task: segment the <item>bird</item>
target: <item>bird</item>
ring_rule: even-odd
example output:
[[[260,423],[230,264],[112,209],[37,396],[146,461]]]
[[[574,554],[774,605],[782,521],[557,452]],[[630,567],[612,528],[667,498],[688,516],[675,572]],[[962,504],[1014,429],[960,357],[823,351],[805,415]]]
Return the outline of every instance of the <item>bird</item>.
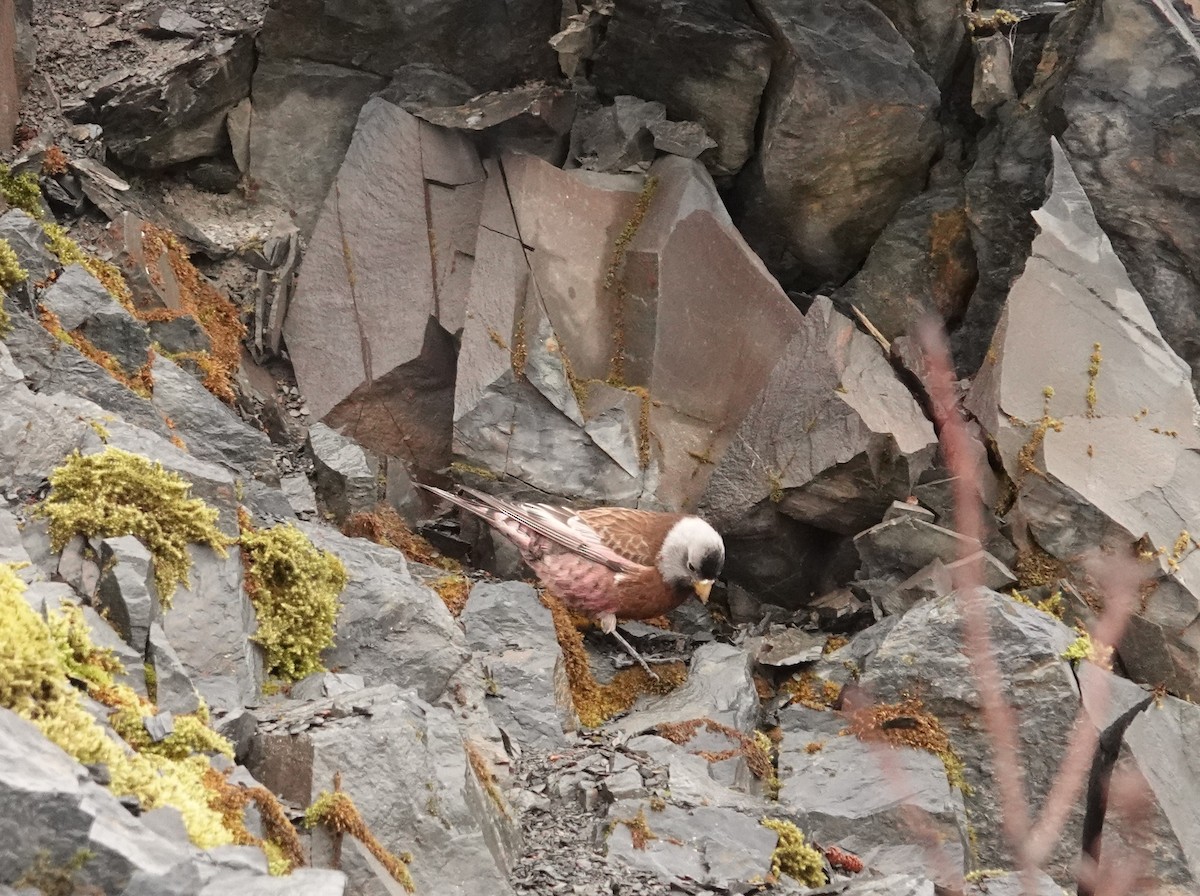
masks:
[[[578,509],[542,503],[511,502],[461,485],[459,494],[422,483],[420,487],[484,520],[517,548],[525,562],[533,569],[540,581],[570,609],[595,619],[604,633],[612,635],[652,678],[658,677],[635,649],[616,630],[617,619],[646,619],[660,616],[677,607],[693,594],[706,604],[726,561],[723,539],[709,523],[694,515],[613,507]]]

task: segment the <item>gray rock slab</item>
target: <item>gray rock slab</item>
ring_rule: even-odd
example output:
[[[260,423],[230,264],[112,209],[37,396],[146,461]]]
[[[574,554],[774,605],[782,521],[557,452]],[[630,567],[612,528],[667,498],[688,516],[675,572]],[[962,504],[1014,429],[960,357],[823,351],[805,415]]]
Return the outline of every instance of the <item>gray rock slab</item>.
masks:
[[[175,431],[184,441],[193,456],[225,466],[247,477],[273,479],[277,477],[273,448],[267,435],[240,419],[234,411],[209,392],[197,379],[160,354],[155,358],[152,370],[155,383],[151,401],[155,407],[175,423]]]
[[[20,209],[9,209],[0,218],[0,238],[6,241],[17,255],[18,263],[34,281],[43,281],[53,272],[59,268],[59,262],[46,247],[46,238],[42,225]]]
[[[905,498],[932,461],[937,442],[932,427],[875,342],[834,309],[827,299],[817,298],[798,329],[778,355],[765,384],[740,422],[730,448],[715,463],[699,508],[728,537],[738,538],[739,551],[774,550],[785,538],[794,538],[803,557],[803,544],[813,545],[816,535],[810,528],[791,536],[781,516],[822,531],[851,536],[881,518],[892,501]],[[774,582],[797,576],[796,562],[790,557]],[[743,570],[731,551],[731,569],[737,574],[766,578],[761,570]]]
[[[267,59],[297,57],[359,68],[387,76],[403,66],[428,65],[472,85],[471,93],[502,89],[531,80],[552,78],[556,73],[555,56],[548,43],[560,23],[561,7],[551,0],[515,0],[502,11],[465,0],[421,0],[386,12],[364,10],[348,2],[323,3],[318,0],[287,0],[267,11],[261,36],[263,54]]]
[[[289,691],[289,697],[294,700],[316,700],[340,695],[363,689],[366,684],[362,676],[343,672],[320,672],[308,676],[291,687]]]
[[[313,868],[298,868],[284,877],[274,877],[251,872],[230,871],[215,875],[199,892],[199,896],[223,896],[230,893],[237,893],[246,896],[343,896],[347,891],[347,876],[341,871]]]
[[[1192,194],[1200,174],[1200,161],[1191,150],[1190,131],[1194,106],[1189,86],[1200,74],[1200,44],[1195,36],[1195,9],[1161,0],[1110,0],[1104,4],[1104,15],[1087,20],[1060,100],[1066,126],[1060,139],[1093,206],[1099,223],[1151,313],[1164,340],[1190,365],[1193,387],[1200,385],[1200,348],[1194,336],[1200,323],[1200,286],[1193,275],[1200,260],[1200,236],[1190,227]],[[1116,146],[1108,138],[1113,132],[1129,135]]]
[[[10,510],[0,506],[0,564],[15,565],[30,562],[30,558],[22,539],[20,523]]]
[[[711,719],[746,733],[752,732],[759,720],[759,700],[751,674],[752,657],[745,651],[726,644],[712,643],[698,647],[690,662],[687,681],[672,693],[661,697],[641,698],[631,713],[609,726],[627,737],[647,731],[658,725],[695,719]]]
[[[592,81],[605,95],[633,95],[665,104],[672,118],[699,121],[717,144],[710,164],[713,174],[726,175],[737,173],[755,148],[754,129],[772,63],[771,40],[764,24],[748,7],[723,3],[691,4],[674,0],[666,5],[639,0],[615,5],[602,42],[593,55]],[[725,60],[725,64],[713,66],[713,59]]]
[[[379,499],[379,463],[358,444],[320,422],[309,426],[307,447],[313,458],[317,498],[339,520],[343,521],[353,513],[373,510]]]
[[[107,148],[121,161],[129,166],[158,169],[204,156],[219,155],[227,143],[224,122],[227,111],[248,95],[254,63],[254,37],[247,32],[194,45],[172,45],[153,55],[147,63],[134,70],[119,71],[95,84],[84,97],[85,104],[73,113],[76,121],[94,121],[105,129]]]
[[[152,623],[149,627],[145,657],[147,665],[153,668],[155,679],[155,703],[162,710],[177,714],[187,714],[196,712],[200,708],[201,698],[184,664],[168,640],[160,624]]]
[[[463,134],[439,129],[376,96],[363,106],[345,157],[321,209],[284,326],[290,356],[313,419],[320,420],[380,456],[394,457],[423,470],[441,469],[449,463],[451,398],[454,386],[455,344],[439,315],[443,300],[460,318],[463,301],[451,296],[466,287],[463,278],[448,277],[429,234],[450,235],[477,221],[483,171],[474,148]],[[453,193],[433,195],[438,184]]]
[[[329,667],[363,676],[369,684],[390,683],[415,690],[422,699],[435,700],[441,695],[452,675],[467,661],[469,655],[462,632],[440,598],[432,590],[414,580],[400,551],[365,540],[348,538],[324,525],[300,522],[299,527],[320,548],[336,554],[346,566],[349,581],[341,596],[334,645],[322,657]]]
[[[740,225],[748,241],[786,285],[808,290],[843,282],[858,269],[872,244],[903,201],[923,188],[930,162],[942,140],[936,117],[941,98],[933,79],[918,65],[911,48],[877,7],[866,0],[798,4],[766,0],[757,9],[788,51],[784,61],[774,66],[759,125],[761,153],[751,162],[739,187]],[[841,37],[849,26],[860,39],[853,53],[846,53]],[[871,152],[855,152],[860,146],[872,146]]]
[[[834,843],[855,854],[883,847],[902,847],[895,855],[877,851],[871,866],[884,873],[920,871],[926,857],[922,849],[909,849],[919,842],[905,816],[914,811],[937,834],[938,848],[947,871],[940,883],[959,884],[967,862],[967,818],[961,794],[949,786],[941,759],[923,750],[866,743],[849,734],[842,736],[811,730],[810,711],[787,709],[780,717],[784,735],[779,754],[780,806],[815,842]],[[809,743],[821,743],[820,748],[810,752]]]
[[[240,551],[236,546],[228,548],[228,557],[220,557],[208,546],[192,545],[190,551],[193,563],[190,572],[190,586],[179,585],[173,597],[171,607],[161,618],[162,629],[196,688],[214,710],[228,711],[253,700],[258,695],[263,679],[262,650],[250,640],[257,627],[254,609],[243,587]]]
[[[468,642],[484,669],[489,696],[486,705],[497,725],[509,738],[527,749],[552,751],[565,743],[564,729],[572,725],[573,707],[559,705],[558,695],[571,693],[566,686],[565,673],[550,611],[539,602],[536,591],[524,582],[476,583],[460,618]]]
[[[90,781],[87,771],[30,724],[6,709],[0,709],[0,803],[5,809],[0,815],[0,879],[15,880],[31,867],[40,852],[49,853],[50,859],[65,863],[82,848],[93,854],[75,876],[76,885],[97,887],[103,892],[124,892],[131,883],[142,886],[157,885],[159,892],[195,892],[199,882],[196,870],[191,867],[187,842],[173,842],[152,831],[126,810],[108,791]]]
[[[391,851],[412,853],[410,868],[418,891],[467,896],[482,892],[500,894],[512,893],[504,873],[513,844],[511,825],[500,806],[485,792],[472,770],[453,713],[447,708],[435,707],[390,685],[306,704],[265,725],[256,740],[249,766],[254,776],[286,798],[306,804],[331,785],[334,774],[340,772],[343,790],[352,798],[375,836]],[[376,877],[365,865],[350,869],[351,887],[359,891]],[[328,836],[315,834],[313,860],[319,864],[331,854]]]
[[[1158,554],[1153,561],[1155,585],[1132,625],[1132,638],[1121,657],[1131,677],[1185,694],[1200,691],[1200,552],[1174,547],[1200,516],[1200,498],[1190,484],[1200,478],[1200,414],[1190,369],[1165,340],[1097,218],[1064,150],[1054,141],[1051,193],[1035,215],[1038,227],[1031,258],[1010,293],[987,360],[975,380],[967,403],[997,445],[1004,467],[1018,485],[1016,508],[1033,541],[1063,564],[1070,580],[1081,585],[1089,574],[1086,558],[1093,549],[1127,553],[1143,543]]]
[[[920,603],[895,622],[874,650],[860,659],[860,683],[876,702],[895,702],[910,694],[920,694],[923,705],[941,721],[953,749],[965,765],[964,778],[972,790],[965,798],[983,867],[1004,867],[1006,861],[994,779],[988,771],[992,747],[986,733],[973,720],[981,703],[964,637],[961,595]],[[1078,634],[1050,615],[994,592],[979,592],[990,631],[991,648],[1001,675],[1001,688],[1018,721],[1018,743],[1032,745],[1022,749],[1021,760],[1031,801],[1040,805],[1055,775],[1079,705],[1079,690],[1070,666],[1061,656]],[[1078,850],[1082,808],[1075,806],[1047,865],[1050,874],[1066,876]]]
[[[908,576],[922,569],[935,560],[947,565],[956,561],[961,557],[979,552],[979,541],[922,519],[909,517],[892,519],[874,526],[855,536],[854,543],[862,564],[862,571],[870,577],[897,573]]]
[[[608,863],[654,873],[666,882],[694,881],[714,889],[740,892],[766,877],[770,870],[772,854],[778,839],[776,833],[762,826],[757,818],[748,817],[730,809],[709,807],[683,808],[671,804],[655,812],[646,801],[623,801],[610,806],[609,819],[613,823],[607,838]],[[642,819],[652,835],[641,848],[634,845],[631,829],[621,819]]]
[[[371,93],[384,86],[385,78],[351,68],[311,61],[262,58],[254,71],[251,94],[253,109],[249,135],[249,172],[271,199],[293,214],[304,235],[310,235],[323,202],[348,147],[360,109]],[[314,134],[311,122],[317,119],[327,124]]]
[[[66,267],[55,281],[39,295],[39,302],[58,317],[64,329],[71,333],[78,330],[97,348],[112,355],[124,370],[132,374],[147,363],[150,337],[146,326],[131,315],[88,270],[77,263]]]
[[[153,562],[149,551],[133,535],[101,540],[100,557],[101,573],[96,593],[97,599],[113,625],[132,648],[140,654],[145,654],[150,625],[160,613],[158,592],[154,580]]]

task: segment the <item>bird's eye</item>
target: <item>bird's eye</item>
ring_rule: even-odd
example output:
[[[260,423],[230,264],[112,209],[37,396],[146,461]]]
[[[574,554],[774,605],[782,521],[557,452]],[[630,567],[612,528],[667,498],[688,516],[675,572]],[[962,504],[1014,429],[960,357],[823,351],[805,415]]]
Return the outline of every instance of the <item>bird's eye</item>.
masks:
[[[696,567],[694,563],[688,560],[687,567],[689,571],[695,573],[696,571]]]

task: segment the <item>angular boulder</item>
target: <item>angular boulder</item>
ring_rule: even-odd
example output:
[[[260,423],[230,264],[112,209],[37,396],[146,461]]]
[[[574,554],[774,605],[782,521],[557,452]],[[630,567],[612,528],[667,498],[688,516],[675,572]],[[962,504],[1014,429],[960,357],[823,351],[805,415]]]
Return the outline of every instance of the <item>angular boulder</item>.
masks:
[[[985,363],[972,388],[968,405],[996,443],[1005,470],[1016,485],[1015,511],[1035,550],[1047,552],[1076,583],[1088,581],[1087,558],[1098,548],[1134,557],[1139,550],[1153,556],[1141,572],[1149,579],[1141,608],[1119,650],[1126,669],[1137,681],[1161,683],[1180,695],[1200,692],[1200,555],[1192,541],[1200,503],[1192,484],[1200,480],[1200,433],[1195,422],[1200,412],[1187,366],[1167,344],[1096,219],[1065,152],[1053,143],[1054,170],[1051,195],[1035,216],[1040,229],[1024,272],[1013,286]]]
[[[1191,366],[1193,386],[1200,387],[1200,287],[1195,273],[1200,264],[1200,234],[1195,226],[1195,198],[1200,187],[1200,156],[1194,138],[1198,122],[1194,88],[1200,76],[1200,41],[1197,37],[1195,5],[1176,5],[1167,0],[1101,0],[1090,7],[1081,42],[1063,86],[1062,112],[1067,124],[1061,138],[1076,173],[1094,207],[1097,218],[1168,345]]]
[[[750,5],[742,0],[706,0],[702,2],[629,0],[613,5],[612,16],[599,47],[593,53],[592,83],[610,97],[625,94],[663,103],[670,119],[699,121],[718,145],[705,157],[714,176],[737,174],[753,151],[761,98],[771,71],[772,41]]]
[[[380,455],[397,457],[421,469],[441,469],[449,460],[451,395],[454,381],[454,346],[451,336],[465,300],[465,278],[456,274],[455,234],[465,219],[473,235],[484,170],[466,137],[427,124],[378,97],[364,106],[349,150],[323,206],[284,326],[289,352],[312,416]]]
[[[918,192],[925,182],[929,164],[942,139],[936,117],[940,99],[935,83],[917,63],[912,50],[881,11],[866,0],[791,3],[784,0],[763,0],[756,7],[786,47],[785,60],[777,65],[764,101],[760,150],[737,183],[738,221],[749,243],[783,282],[806,289],[843,283],[859,267],[873,243],[902,202]],[[852,34],[853,52],[848,52],[847,37]]]
[[[133,318],[93,275],[80,265],[73,264],[66,267],[55,281],[39,295],[39,303],[57,316],[64,330],[71,332],[78,331],[100,350],[110,353],[124,370],[132,374],[147,364],[150,339],[146,326]]]

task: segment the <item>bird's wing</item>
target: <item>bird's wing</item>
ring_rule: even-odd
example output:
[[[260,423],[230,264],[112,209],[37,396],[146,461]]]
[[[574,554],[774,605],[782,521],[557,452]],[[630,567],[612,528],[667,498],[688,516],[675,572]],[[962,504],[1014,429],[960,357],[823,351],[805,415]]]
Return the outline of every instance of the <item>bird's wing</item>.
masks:
[[[460,488],[478,502],[506,515],[531,530],[569,551],[620,573],[637,574],[654,563],[653,555],[648,562],[641,562],[640,558],[623,555],[610,545],[584,516],[594,511],[578,512],[569,508],[545,504],[511,502],[465,487]]]
[[[600,507],[577,512],[578,517],[595,532],[606,546],[621,555],[643,566],[654,566],[663,543],[672,526],[681,519],[681,515],[618,507]]]

